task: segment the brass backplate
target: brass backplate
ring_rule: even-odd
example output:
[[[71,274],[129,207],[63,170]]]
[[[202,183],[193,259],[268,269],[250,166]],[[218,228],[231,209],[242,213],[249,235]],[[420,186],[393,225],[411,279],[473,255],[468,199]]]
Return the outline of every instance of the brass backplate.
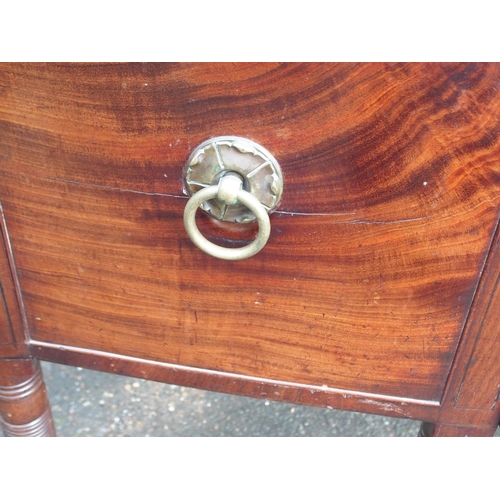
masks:
[[[237,172],[243,178],[243,189],[249,192],[259,200],[269,213],[273,211],[279,203],[283,189],[283,180],[280,166],[274,157],[264,148],[258,144],[248,139],[232,136],[223,136],[208,140],[199,145],[190,155],[185,168],[185,185],[187,193],[191,195],[208,186],[217,185],[221,177],[230,172]],[[242,223],[255,221],[255,216],[244,204],[226,205],[215,198],[203,203],[201,208],[215,218],[226,221]]]

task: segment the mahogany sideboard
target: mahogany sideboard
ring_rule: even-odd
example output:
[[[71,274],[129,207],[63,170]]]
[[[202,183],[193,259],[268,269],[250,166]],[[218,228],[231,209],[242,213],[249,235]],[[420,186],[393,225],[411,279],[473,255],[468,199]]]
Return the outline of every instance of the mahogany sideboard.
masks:
[[[2,244],[0,250],[0,416],[5,436],[55,434],[38,359],[192,387],[266,399],[422,420],[425,436],[492,436],[500,420],[500,303],[499,280],[500,122],[500,64],[291,64],[0,64],[0,188]],[[243,137],[262,145],[279,163],[283,181],[281,201],[269,215],[270,237],[258,253],[242,260],[223,260],[207,254],[190,240],[182,219],[189,196],[186,187],[186,161],[200,143],[219,136]],[[195,223],[205,237],[220,247],[251,245],[263,224],[222,221],[197,210]]]

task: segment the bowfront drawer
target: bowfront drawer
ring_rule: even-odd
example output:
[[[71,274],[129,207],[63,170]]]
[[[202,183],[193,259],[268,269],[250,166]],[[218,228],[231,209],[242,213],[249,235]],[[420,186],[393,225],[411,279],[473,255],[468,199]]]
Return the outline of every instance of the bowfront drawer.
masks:
[[[0,195],[11,240],[30,338],[36,343],[75,347],[247,377],[418,400],[440,401],[497,223],[499,194],[498,133],[499,67],[486,65],[209,64],[147,65],[16,65],[4,67],[2,76],[10,107],[1,109],[3,135]],[[270,215],[271,234],[262,251],[247,259],[232,262],[209,256],[193,244],[184,230],[183,213],[189,198],[185,186],[185,165],[192,151],[206,139],[230,135],[251,139],[269,150],[282,167],[283,191],[280,203]],[[258,224],[222,222],[197,211],[196,223],[204,235],[219,246],[232,247],[249,243],[257,236]]]

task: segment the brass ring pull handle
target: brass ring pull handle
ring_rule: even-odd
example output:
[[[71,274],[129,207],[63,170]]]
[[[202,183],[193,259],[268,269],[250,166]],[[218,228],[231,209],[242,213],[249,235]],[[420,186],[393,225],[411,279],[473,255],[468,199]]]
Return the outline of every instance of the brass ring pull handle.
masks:
[[[218,185],[206,187],[198,191],[189,199],[184,212],[184,222],[185,228],[192,242],[204,252],[214,257],[226,260],[240,260],[248,258],[259,252],[266,244],[270,235],[270,220],[266,209],[256,197],[243,189],[243,181],[241,176],[233,172],[229,172],[220,179]],[[259,230],[257,236],[253,242],[241,248],[226,248],[215,244],[206,239],[199,230],[195,221],[196,212],[202,203],[215,198],[226,205],[231,206],[239,202],[247,207],[254,215],[259,225]]]

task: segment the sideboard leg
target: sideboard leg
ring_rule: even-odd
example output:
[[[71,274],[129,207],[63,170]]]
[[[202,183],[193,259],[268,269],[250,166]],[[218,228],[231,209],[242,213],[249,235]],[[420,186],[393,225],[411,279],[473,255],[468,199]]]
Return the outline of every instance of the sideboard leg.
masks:
[[[458,426],[438,424],[423,422],[418,435],[420,437],[486,437],[493,436],[496,430],[496,427],[478,427]]]
[[[55,436],[55,430],[41,370],[38,360],[28,359],[1,359],[0,364],[0,423],[6,437],[15,436],[39,437],[46,436]]]

